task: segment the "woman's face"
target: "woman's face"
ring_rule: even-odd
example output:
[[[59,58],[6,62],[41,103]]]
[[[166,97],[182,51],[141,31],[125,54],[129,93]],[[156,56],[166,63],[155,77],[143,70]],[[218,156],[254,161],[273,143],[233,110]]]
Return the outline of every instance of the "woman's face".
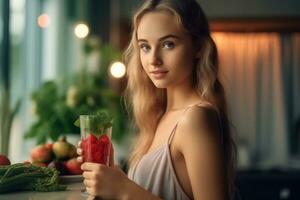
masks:
[[[143,15],[137,29],[137,38],[140,51],[140,59],[144,70],[157,88],[162,88],[175,87],[184,84],[190,84],[192,81],[192,74],[195,58],[195,53],[192,42],[191,37],[184,32],[183,28],[178,25],[175,16],[168,12],[164,11],[157,11],[155,12],[150,12]]]

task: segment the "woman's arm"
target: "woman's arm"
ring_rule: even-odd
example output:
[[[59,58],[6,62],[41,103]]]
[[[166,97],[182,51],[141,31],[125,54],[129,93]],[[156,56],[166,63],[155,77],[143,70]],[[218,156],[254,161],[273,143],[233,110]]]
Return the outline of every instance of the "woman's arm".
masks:
[[[138,185],[134,182],[130,180],[129,180],[126,185],[127,190],[126,188],[125,190],[126,192],[124,193],[123,198],[125,200],[142,200],[140,199],[147,200],[161,200],[160,198],[155,196],[151,193],[145,190],[145,189]]]
[[[185,161],[192,189],[193,195],[195,200],[217,200],[226,199],[224,176],[224,166],[222,153],[221,134],[219,126],[218,117],[217,113],[213,109],[196,106],[188,110],[183,120],[179,123],[175,140],[176,139],[176,145],[181,153],[182,153]]]

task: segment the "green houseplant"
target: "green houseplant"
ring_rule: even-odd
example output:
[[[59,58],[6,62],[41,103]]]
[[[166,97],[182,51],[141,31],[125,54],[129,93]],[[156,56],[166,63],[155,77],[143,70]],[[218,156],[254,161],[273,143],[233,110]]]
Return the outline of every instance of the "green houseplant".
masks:
[[[108,84],[107,71],[110,63],[114,60],[120,59],[121,54],[109,45],[96,46],[87,42],[84,47],[86,54],[96,50],[101,54],[101,61],[97,73],[88,71],[86,67],[71,77],[68,86],[66,87],[67,80],[55,81],[56,80],[44,82],[41,87],[32,94],[33,108],[33,112],[36,116],[36,120],[25,134],[25,138],[34,138],[38,144],[45,143],[49,138],[53,141],[57,140],[62,134],[69,133],[79,134],[79,129],[72,123],[77,119],[79,115],[86,114],[93,114],[100,110],[105,110],[111,114],[114,120],[113,133],[113,139],[117,142],[121,141],[127,130],[127,116],[120,96],[110,89]]]

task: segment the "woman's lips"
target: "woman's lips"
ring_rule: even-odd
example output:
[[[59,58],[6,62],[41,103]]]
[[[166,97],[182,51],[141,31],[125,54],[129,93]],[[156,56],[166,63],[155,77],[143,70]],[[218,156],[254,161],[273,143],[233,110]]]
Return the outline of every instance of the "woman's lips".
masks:
[[[152,71],[150,72],[155,79],[161,79],[165,77],[168,72],[169,71]]]

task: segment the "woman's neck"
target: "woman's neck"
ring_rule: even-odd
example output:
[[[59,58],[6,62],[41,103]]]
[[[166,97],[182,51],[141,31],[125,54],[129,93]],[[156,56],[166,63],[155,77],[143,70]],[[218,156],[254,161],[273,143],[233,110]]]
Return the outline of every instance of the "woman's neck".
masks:
[[[167,88],[167,103],[166,112],[170,111],[174,111],[178,110],[183,109],[188,106],[192,104],[197,103],[201,101],[201,99],[194,89],[190,86],[186,86],[182,85],[180,87],[172,88]]]

